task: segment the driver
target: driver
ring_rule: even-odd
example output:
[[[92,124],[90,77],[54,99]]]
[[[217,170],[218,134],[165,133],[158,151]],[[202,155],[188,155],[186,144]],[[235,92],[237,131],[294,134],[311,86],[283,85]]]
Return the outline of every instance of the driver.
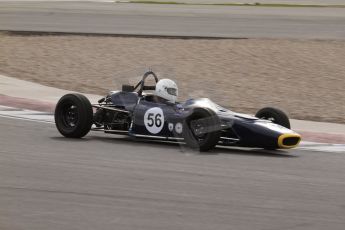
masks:
[[[160,101],[161,102],[167,102],[175,104],[178,94],[178,90],[177,86],[175,82],[169,79],[162,79],[158,81],[155,88],[155,93],[156,99]]]

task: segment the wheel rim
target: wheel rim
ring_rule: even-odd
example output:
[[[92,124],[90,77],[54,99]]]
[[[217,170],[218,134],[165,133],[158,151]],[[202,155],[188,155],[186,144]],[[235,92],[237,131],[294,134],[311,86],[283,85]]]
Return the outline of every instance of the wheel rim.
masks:
[[[70,128],[74,128],[77,124],[79,120],[77,109],[77,106],[73,104],[68,104],[64,106],[62,110],[62,120],[64,124],[64,126]]]
[[[205,126],[202,123],[198,122],[198,119],[197,119],[190,121],[190,122],[189,126],[192,133],[192,134],[198,143],[199,142],[203,141],[206,138],[208,134],[202,132],[205,130]]]

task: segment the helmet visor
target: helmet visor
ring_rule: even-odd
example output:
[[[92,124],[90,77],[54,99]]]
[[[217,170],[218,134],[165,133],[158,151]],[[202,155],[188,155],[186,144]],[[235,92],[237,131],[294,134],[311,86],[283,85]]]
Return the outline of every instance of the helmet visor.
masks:
[[[169,94],[175,96],[177,96],[177,89],[175,88],[167,88],[168,95]]]

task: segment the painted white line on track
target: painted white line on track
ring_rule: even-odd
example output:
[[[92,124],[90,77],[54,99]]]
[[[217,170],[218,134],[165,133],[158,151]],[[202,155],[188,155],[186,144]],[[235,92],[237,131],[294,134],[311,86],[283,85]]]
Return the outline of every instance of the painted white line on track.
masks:
[[[345,144],[336,144],[320,143],[303,141],[297,149],[304,150],[316,151],[327,152],[345,153]]]
[[[55,123],[55,122],[40,120],[34,119],[24,118],[11,116],[1,115],[0,113],[0,117],[2,117],[12,119],[22,120],[31,121],[42,123],[56,124]]]
[[[5,106],[1,106],[0,104],[0,117],[1,117],[24,120],[37,122],[55,124],[54,117],[54,115],[49,113],[30,110],[16,108]],[[312,151],[328,152],[339,153],[345,153],[345,144],[336,144],[322,143],[302,141],[297,149],[301,150]]]
[[[0,116],[3,117],[15,119],[27,120],[32,121],[38,122],[51,123],[55,124],[54,119],[54,115],[46,112],[35,111],[31,110],[21,109],[5,106],[0,106]]]

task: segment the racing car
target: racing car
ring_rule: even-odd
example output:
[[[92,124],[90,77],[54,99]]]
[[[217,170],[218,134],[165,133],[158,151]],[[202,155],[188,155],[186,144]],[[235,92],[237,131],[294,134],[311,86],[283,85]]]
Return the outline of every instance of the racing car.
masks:
[[[192,149],[200,151],[209,151],[217,145],[272,149],[287,149],[296,147],[302,138],[299,134],[291,130],[288,116],[281,110],[269,107],[261,109],[253,116],[234,112],[219,105],[207,98],[189,99],[183,102],[177,102],[178,89],[175,83],[169,79],[159,79],[153,71],[147,71],[136,85],[122,85],[122,90],[112,91],[107,95],[99,100],[97,104],[93,104],[83,95],[74,93],[64,95],[57,103],[54,116],[57,129],[64,136],[70,138],[82,138],[90,131],[102,131],[106,133],[126,135],[137,138],[143,138],[182,142]],[[153,78],[155,85],[146,85],[147,78]]]

